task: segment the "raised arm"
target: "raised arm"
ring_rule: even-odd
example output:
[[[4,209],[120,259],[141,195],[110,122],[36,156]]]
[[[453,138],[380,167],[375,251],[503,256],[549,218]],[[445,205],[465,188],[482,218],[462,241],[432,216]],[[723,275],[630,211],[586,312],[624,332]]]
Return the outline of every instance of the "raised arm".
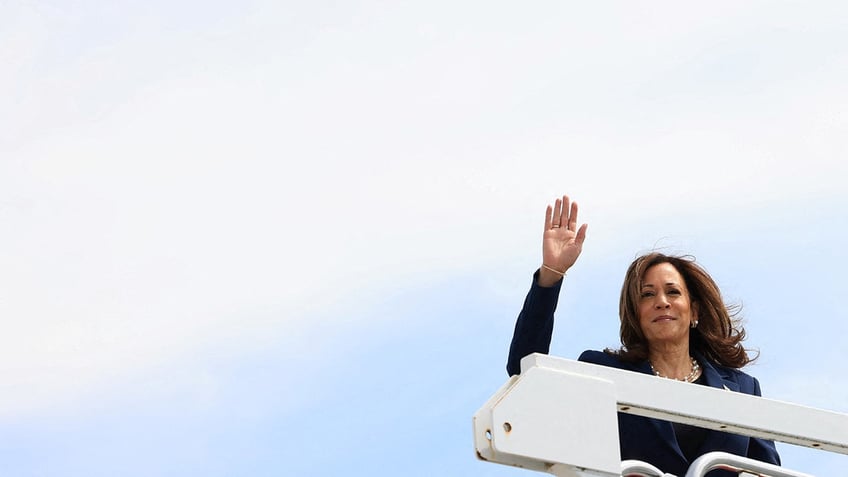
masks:
[[[586,235],[587,224],[577,225],[578,205],[569,200],[568,196],[564,196],[552,206],[547,206],[543,239],[543,259],[542,266],[534,275],[532,284],[517,320],[508,356],[507,371],[511,376],[520,373],[520,359],[533,352],[548,353],[553,329],[554,315],[564,274],[575,263],[581,252]]]

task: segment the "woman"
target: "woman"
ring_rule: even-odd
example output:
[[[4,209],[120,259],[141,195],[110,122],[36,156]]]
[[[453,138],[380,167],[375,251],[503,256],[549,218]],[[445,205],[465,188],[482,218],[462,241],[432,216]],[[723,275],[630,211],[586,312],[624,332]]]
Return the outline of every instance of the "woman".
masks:
[[[725,304],[715,283],[707,273],[690,259],[652,253],[636,259],[627,270],[620,298],[620,331],[622,346],[619,350],[584,351],[578,360],[687,382],[761,396],[758,380],[738,369],[751,361],[741,343],[745,336],[744,330]],[[587,224],[577,226],[578,205],[565,196],[547,207],[543,240],[543,259],[517,320],[506,369],[511,376],[520,373],[520,358],[534,352],[548,353],[553,327],[553,317],[564,276],[580,255],[586,236]],[[654,419],[619,413],[621,459],[638,459],[652,464],[668,474],[684,475],[693,459],[707,452],[723,451],[778,465],[780,460],[772,441],[747,437]],[[736,475],[725,471],[712,471],[710,477]]]

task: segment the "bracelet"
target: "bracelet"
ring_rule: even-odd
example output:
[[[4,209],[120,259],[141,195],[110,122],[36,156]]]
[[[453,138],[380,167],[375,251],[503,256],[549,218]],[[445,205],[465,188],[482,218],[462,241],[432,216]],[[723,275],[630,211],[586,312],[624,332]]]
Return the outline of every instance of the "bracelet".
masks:
[[[545,269],[555,273],[561,276],[561,277],[565,277],[567,273],[559,271],[550,267],[549,267],[543,263],[542,266]]]

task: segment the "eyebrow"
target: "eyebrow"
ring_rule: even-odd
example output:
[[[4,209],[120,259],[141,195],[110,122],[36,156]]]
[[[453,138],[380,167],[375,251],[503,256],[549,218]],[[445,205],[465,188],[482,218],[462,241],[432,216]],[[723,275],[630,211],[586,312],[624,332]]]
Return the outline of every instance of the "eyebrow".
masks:
[[[664,284],[667,286],[671,285],[672,286],[677,286],[679,285],[675,282],[668,282]],[[654,285],[652,284],[645,284],[640,288],[646,288],[651,287],[649,288],[654,288]]]

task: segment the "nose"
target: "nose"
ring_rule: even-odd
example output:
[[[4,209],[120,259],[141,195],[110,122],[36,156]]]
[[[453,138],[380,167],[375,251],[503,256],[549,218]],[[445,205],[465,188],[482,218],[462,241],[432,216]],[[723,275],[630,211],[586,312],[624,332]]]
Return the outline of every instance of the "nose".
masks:
[[[659,294],[656,296],[655,303],[655,308],[657,309],[668,308],[670,307],[670,303],[669,303],[665,294]]]

